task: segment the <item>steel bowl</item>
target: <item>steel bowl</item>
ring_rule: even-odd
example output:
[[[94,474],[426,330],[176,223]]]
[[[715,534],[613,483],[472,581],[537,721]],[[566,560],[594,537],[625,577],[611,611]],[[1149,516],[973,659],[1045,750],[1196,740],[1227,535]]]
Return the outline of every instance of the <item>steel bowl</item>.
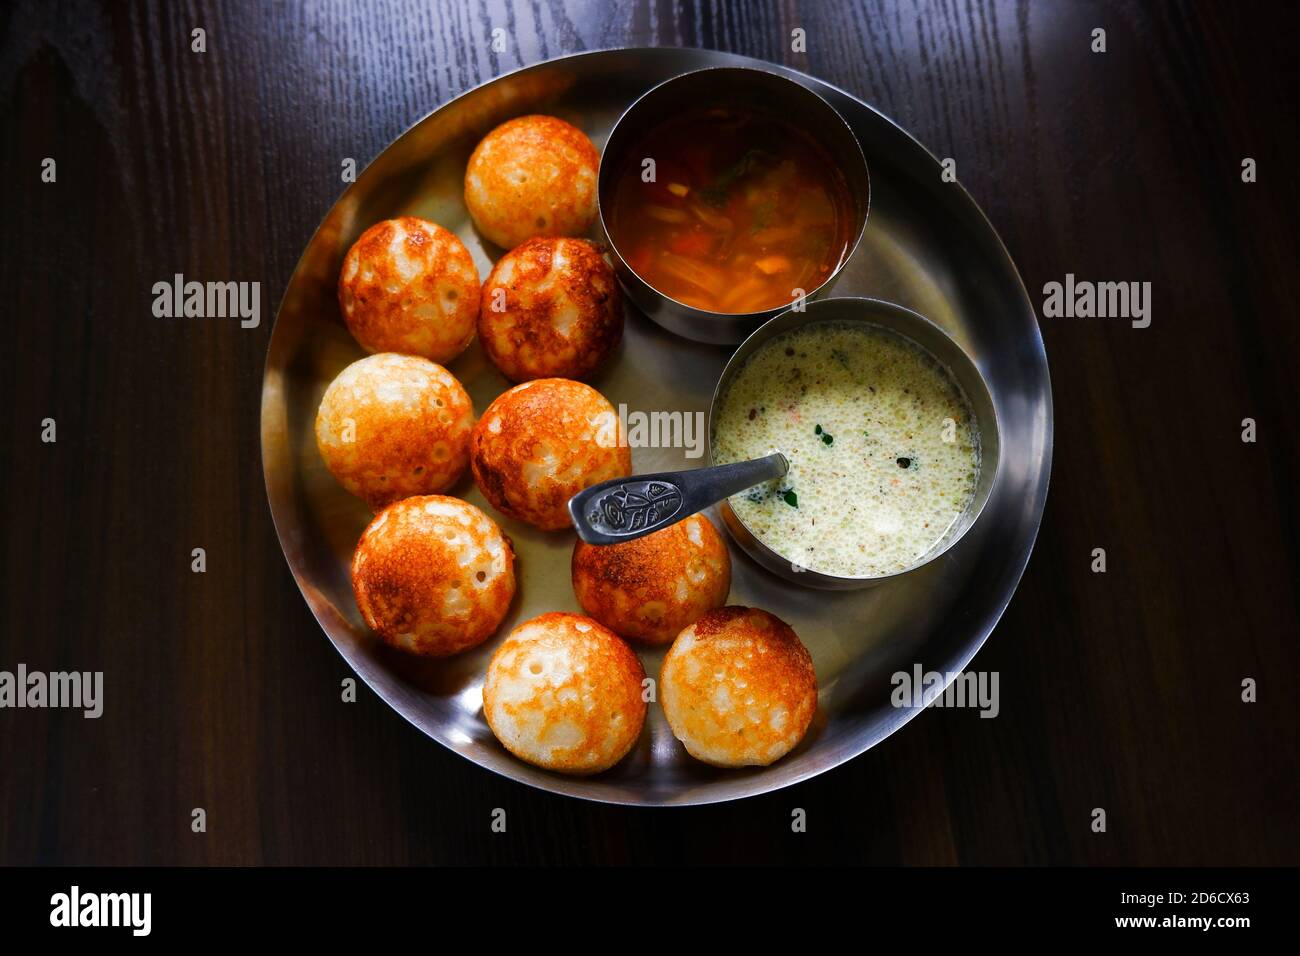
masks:
[[[746,339],[729,359],[717,383],[709,413],[709,459],[713,461],[714,418],[729,386],[751,355],[770,341],[792,330],[818,324],[859,323],[881,329],[907,340],[938,361],[961,390],[975,418],[974,430],[979,456],[979,471],[973,496],[961,516],[935,545],[906,569],[886,575],[862,576],[840,576],[807,568],[770,547],[748,527],[725,499],[718,507],[724,523],[735,543],[764,568],[795,584],[829,590],[848,590],[877,586],[912,575],[947,552],[976,524],[992,492],[1000,463],[1001,446],[995,405],[984,377],[966,352],[941,328],[918,313],[887,301],[861,297],[836,297],[809,303],[803,311],[790,309],[765,324]]]
[[[697,308],[663,294],[640,277],[629,265],[609,229],[608,210],[619,176],[631,166],[639,169],[639,158],[628,155],[650,129],[690,111],[714,108],[739,109],[794,124],[823,150],[840,171],[853,204],[854,220],[848,232],[849,242],[834,269],[820,285],[803,293],[806,301],[829,291],[861,241],[870,205],[870,175],[859,141],[842,115],[822,97],[803,84],[763,69],[740,67],[712,67],[677,76],[658,85],[636,100],[614,124],[602,154],[598,177],[598,204],[600,225],[613,258],[615,271],[629,299],[647,316],[665,328],[691,340],[715,344],[738,344],[763,324],[789,307],[788,303],[760,312],[724,313]]]

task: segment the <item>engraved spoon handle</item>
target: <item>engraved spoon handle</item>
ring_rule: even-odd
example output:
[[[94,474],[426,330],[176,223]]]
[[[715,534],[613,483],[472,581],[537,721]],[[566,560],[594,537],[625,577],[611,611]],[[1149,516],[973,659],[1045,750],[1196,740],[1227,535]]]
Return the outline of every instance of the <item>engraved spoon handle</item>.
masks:
[[[591,544],[612,544],[637,538],[671,525],[715,503],[765,481],[785,476],[789,467],[787,459],[779,452],[763,458],[699,469],[643,475],[606,481],[585,489],[569,499],[568,508],[579,538]]]

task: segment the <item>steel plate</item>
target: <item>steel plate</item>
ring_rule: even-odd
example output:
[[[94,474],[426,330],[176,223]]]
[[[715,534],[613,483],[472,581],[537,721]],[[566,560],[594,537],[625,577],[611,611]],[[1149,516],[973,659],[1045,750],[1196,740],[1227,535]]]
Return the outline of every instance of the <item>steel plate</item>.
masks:
[[[748,58],[703,50],[651,49],[593,52],[550,61],[493,80],[429,114],[379,155],[330,211],[303,254],[282,301],[272,334],[264,377],[261,421],[263,461],[269,503],[286,559],[313,613],[336,648],[374,692],[430,737],[485,768],[549,791],[614,803],[649,805],[699,804],[739,798],[782,788],[835,767],[889,736],[920,711],[890,706],[890,674],[921,664],[926,671],[957,672],[965,668],[1002,615],[1029,558],[1043,510],[1049,478],[1053,422],[1048,366],[1033,307],[1012,261],[991,225],[961,185],[941,182],[939,162],[895,123],[856,98],[811,77]],[[503,119],[529,112],[558,114],[586,131],[599,148],[621,110],[650,86],[681,72],[716,65],[756,65],[795,78],[825,96],[848,119],[863,146],[872,173],[872,210],[863,240],[832,294],[883,297],[915,310],[944,327],[972,356],[989,382],[1002,429],[1003,467],[983,516],[957,547],[923,571],[872,590],[837,593],[802,589],[766,573],[733,546],[734,580],[729,603],[762,606],[791,623],[812,652],[820,684],[818,715],[801,746],[770,768],[723,772],[696,762],[675,741],[658,706],[652,704],[639,746],[615,769],[591,778],[571,778],[536,769],[513,758],[496,743],[481,713],[481,684],[488,658],[510,627],[545,610],[579,610],[568,579],[573,533],[543,533],[494,513],[467,476],[454,491],[496,517],[518,549],[519,594],[499,634],[479,648],[444,662],[418,661],[388,650],[369,635],[355,606],[347,573],[352,550],[371,514],[332,480],[314,448],[313,420],[323,390],[336,373],[363,354],[342,323],[334,294],[341,260],[352,241],[373,222],[402,214],[428,217],[459,234],[485,278],[498,251],[477,237],[462,203],[462,177],[468,155],[479,138]],[[731,348],[698,344],[675,337],[629,309],[625,343],[613,366],[591,384],[632,411],[707,412],[712,390]],[[481,412],[508,384],[474,346],[451,365]],[[682,449],[635,448],[635,471],[668,471],[705,463]],[[663,651],[639,651],[648,675],[657,676]]]

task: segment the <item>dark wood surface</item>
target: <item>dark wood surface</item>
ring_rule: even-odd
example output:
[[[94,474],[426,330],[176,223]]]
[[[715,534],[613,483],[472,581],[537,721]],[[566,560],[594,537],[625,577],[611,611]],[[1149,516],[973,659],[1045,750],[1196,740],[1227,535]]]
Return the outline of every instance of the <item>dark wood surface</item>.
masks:
[[[0,863],[327,863],[663,861],[1160,864],[1300,864],[1297,549],[1297,240],[1296,13],[1265,4],[899,3],[543,2],[437,3],[19,3],[0,11],[0,190],[5,218],[0,256],[3,547],[0,551],[0,668],[105,670],[106,715],[0,710]],[[257,436],[261,376],[272,311],[308,238],[339,193],[341,157],[367,161],[427,110],[503,71],[569,52],[621,45],[693,45],[750,54],[804,70],[876,104],[957,169],[1006,242],[1037,304],[1044,283],[1065,277],[1153,283],[1153,325],[1140,331],[1119,320],[1042,319],[1056,402],[1056,446],[1047,515],[1025,578],[976,666],[1000,672],[1001,716],[933,709],[863,757],[804,785],[736,804],[691,810],[623,810],[549,796],[492,776],[426,739],[362,687],[355,705],[339,701],[347,669],[308,613],[282,558],[265,501]],[[228,322],[171,323],[151,315],[151,284],[176,274],[263,282],[264,322],[251,331]],[[190,550],[207,548],[208,572],[190,573]],[[508,809],[508,833],[489,831],[494,807]],[[208,53],[189,51],[193,27],[207,29]],[[191,808],[206,808],[208,832],[191,833]],[[807,30],[807,54],[789,51],[792,28]],[[40,182],[42,158],[57,159],[57,183]],[[807,810],[808,833],[791,833],[792,808]],[[43,418],[57,419],[57,444],[40,442]],[[1242,158],[1258,160],[1258,182],[1242,183]],[[1258,442],[1240,441],[1244,417],[1258,420]],[[1091,832],[1092,808],[1108,811],[1107,833]],[[1240,701],[1245,677],[1258,681],[1258,703]],[[1089,51],[1095,27],[1107,30],[1107,53]],[[509,51],[492,53],[489,35],[505,28]],[[1089,570],[1096,547],[1107,549],[1107,573]]]

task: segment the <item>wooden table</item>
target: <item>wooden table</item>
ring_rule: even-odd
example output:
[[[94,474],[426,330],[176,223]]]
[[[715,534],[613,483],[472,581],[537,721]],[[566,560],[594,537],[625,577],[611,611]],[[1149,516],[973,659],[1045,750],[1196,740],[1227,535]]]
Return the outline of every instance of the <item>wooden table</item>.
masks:
[[[65,711],[0,710],[0,862],[211,864],[652,861],[1167,864],[1300,864],[1297,549],[1297,234],[1295,12],[1250,4],[913,3],[429,3],[18,4],[1,23],[4,338],[0,668],[104,670],[106,711],[98,721]],[[264,499],[258,436],[261,371],[274,308],[307,239],[339,193],[342,158],[366,162],[429,109],[501,72],[573,51],[624,45],[692,45],[746,53],[810,72],[875,104],[956,168],[1007,244],[1037,304],[1051,280],[1150,281],[1153,322],[1043,318],[1057,410],[1053,480],[1042,531],[1028,573],[976,666],[1000,672],[1001,716],[982,721],[973,710],[932,710],[868,754],[807,784],[734,805],[666,812],[608,808],[543,794],[492,776],[427,740],[363,688],[356,703],[342,703],[339,683],[351,674],[313,621],[284,564]],[[174,276],[261,281],[263,323],[156,319],[151,286]],[[792,809],[807,811],[807,833],[791,833]],[[509,812],[505,835],[489,828],[496,807]],[[206,548],[207,572],[190,571],[194,547]],[[792,29],[806,30],[807,53],[791,52]],[[207,833],[191,832],[194,807],[206,809]],[[1241,701],[1244,678],[1257,680],[1258,702]],[[1243,158],[1257,160],[1257,182],[1242,182]],[[206,53],[191,52],[193,28],[206,30]],[[56,159],[56,182],[41,182],[43,158]],[[56,420],[56,443],[41,442],[43,419]],[[1107,810],[1107,832],[1091,830],[1095,807]],[[1257,441],[1242,442],[1243,418],[1256,420]],[[1105,548],[1107,572],[1093,573],[1093,549]],[[1106,30],[1106,52],[1092,52],[1094,28]]]

